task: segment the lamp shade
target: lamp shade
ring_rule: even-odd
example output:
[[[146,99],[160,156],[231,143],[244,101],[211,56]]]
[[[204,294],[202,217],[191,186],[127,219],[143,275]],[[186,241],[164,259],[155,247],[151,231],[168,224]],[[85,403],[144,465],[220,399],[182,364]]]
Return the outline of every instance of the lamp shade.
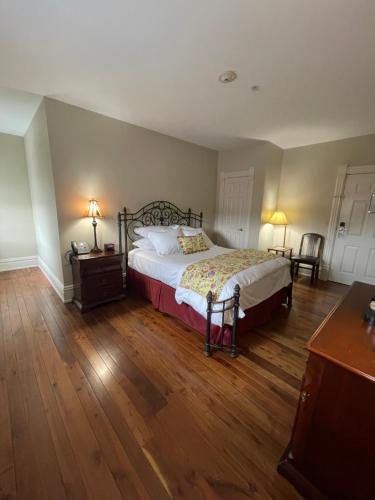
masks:
[[[282,211],[275,211],[269,221],[270,224],[277,225],[287,225],[288,223],[287,218],[284,212]]]
[[[96,200],[90,200],[89,203],[88,213],[88,217],[101,217],[101,214],[98,203]]]

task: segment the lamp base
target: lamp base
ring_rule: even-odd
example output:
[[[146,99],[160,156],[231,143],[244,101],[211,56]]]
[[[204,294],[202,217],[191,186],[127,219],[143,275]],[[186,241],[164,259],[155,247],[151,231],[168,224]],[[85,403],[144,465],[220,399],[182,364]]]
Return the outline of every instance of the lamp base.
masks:
[[[93,221],[92,223],[94,231],[94,246],[91,250],[91,253],[101,253],[102,251],[97,245],[97,238],[96,231],[97,223],[95,217],[93,217]]]
[[[92,253],[102,253],[103,251],[103,250],[99,248],[99,247],[95,245],[90,251]]]

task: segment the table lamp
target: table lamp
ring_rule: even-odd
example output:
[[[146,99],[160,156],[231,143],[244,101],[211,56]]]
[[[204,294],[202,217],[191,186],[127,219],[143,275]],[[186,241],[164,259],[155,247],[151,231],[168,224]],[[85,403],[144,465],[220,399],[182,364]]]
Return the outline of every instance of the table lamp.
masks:
[[[90,200],[89,203],[88,213],[88,217],[92,217],[93,221],[92,223],[94,230],[94,246],[91,250],[92,253],[99,253],[103,251],[98,247],[97,243],[97,239],[96,230],[97,224],[96,217],[101,217],[100,208],[99,210],[98,202],[95,200]]]
[[[288,223],[285,213],[282,211],[275,211],[269,221],[270,224],[277,225],[283,225],[285,226],[284,231],[284,235],[283,246],[285,249],[286,233],[286,227]]]

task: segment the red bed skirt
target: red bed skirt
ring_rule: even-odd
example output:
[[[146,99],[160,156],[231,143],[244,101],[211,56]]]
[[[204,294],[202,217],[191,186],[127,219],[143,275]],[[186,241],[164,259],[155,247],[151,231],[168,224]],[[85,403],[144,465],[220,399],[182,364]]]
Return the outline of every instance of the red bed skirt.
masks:
[[[197,312],[190,306],[184,303],[178,304],[175,299],[175,289],[159,281],[140,273],[133,269],[128,268],[127,273],[127,285],[152,302],[153,306],[160,311],[168,314],[180,320],[200,333],[205,334],[206,330],[206,319]],[[246,316],[238,320],[238,334],[240,335],[268,321],[273,311],[286,301],[287,293],[287,289],[283,288],[267,299],[253,307],[246,310]],[[211,325],[211,342],[216,343],[219,339],[221,328],[216,325]],[[223,335],[223,343],[230,346],[230,339],[231,327],[225,324]]]

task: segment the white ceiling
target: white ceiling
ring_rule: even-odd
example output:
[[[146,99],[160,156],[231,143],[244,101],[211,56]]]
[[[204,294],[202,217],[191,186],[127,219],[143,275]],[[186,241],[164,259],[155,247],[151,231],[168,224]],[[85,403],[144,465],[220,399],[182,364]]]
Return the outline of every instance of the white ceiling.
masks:
[[[23,136],[25,133],[41,101],[41,96],[11,89],[1,88],[0,86],[0,132],[8,134]]]
[[[0,85],[45,95],[174,136],[218,149],[234,147],[249,138],[269,140],[285,148],[375,132],[375,2],[371,0],[53,0],[14,0],[0,3]],[[217,79],[219,73],[228,69],[237,70],[238,78],[234,83],[221,85]],[[260,92],[252,92],[250,86],[260,84]]]

